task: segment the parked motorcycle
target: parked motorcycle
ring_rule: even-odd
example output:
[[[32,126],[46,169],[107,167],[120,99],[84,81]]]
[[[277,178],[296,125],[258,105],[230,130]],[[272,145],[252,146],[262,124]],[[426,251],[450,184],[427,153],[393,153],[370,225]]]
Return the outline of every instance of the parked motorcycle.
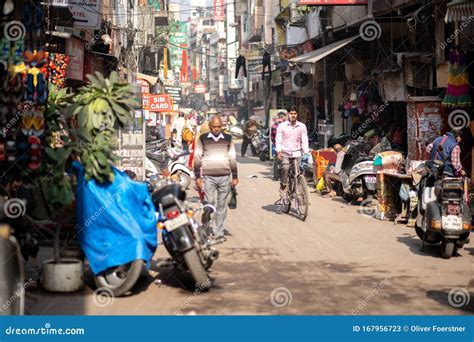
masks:
[[[465,244],[469,242],[469,237],[471,229],[471,212],[466,200],[466,187],[463,178],[443,176],[444,163],[441,161],[427,161],[422,172],[423,177],[419,186],[418,199],[418,213],[415,227],[417,235],[423,242],[423,248],[425,243],[432,244],[437,244],[441,243],[441,256],[446,259],[451,258]]]
[[[362,143],[357,142],[350,145],[350,146],[344,157],[341,168],[341,172],[342,196],[346,201],[351,202],[358,198],[368,199],[372,198],[376,191],[376,172],[374,167],[373,156],[369,155],[364,149]]]
[[[155,191],[152,196],[153,201],[155,208],[159,215],[159,221],[158,226],[162,231],[162,237],[165,247],[177,265],[189,271],[194,279],[196,287],[204,291],[208,290],[212,284],[208,274],[208,270],[219,255],[218,251],[212,247],[209,239],[210,221],[211,211],[215,212],[215,208],[208,205],[196,208],[193,208],[190,203],[186,201],[186,194],[180,186],[176,184],[170,183]],[[204,211],[203,218],[203,225],[198,224],[195,217],[199,210]]]

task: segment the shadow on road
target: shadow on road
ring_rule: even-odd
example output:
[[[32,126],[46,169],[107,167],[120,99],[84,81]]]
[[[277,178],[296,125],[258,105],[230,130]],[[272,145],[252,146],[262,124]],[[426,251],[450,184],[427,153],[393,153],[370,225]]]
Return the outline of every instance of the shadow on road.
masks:
[[[458,293],[459,298],[455,296],[457,294],[451,295],[450,294],[451,289],[446,291],[434,290],[428,290],[426,293],[427,297],[436,301],[444,306],[453,308],[466,313],[470,313],[470,314],[474,313],[474,294],[472,293],[466,297],[462,293]],[[450,300],[453,304],[451,306]]]
[[[403,243],[409,247],[410,251],[414,254],[422,256],[429,257],[441,258],[440,249],[440,244],[425,244],[422,251],[422,241],[418,237],[414,237],[411,235],[406,234],[404,237],[398,237],[397,240]],[[459,254],[452,257],[454,258],[459,257],[463,257]]]
[[[470,254],[474,256],[474,248],[465,248],[463,249],[469,252],[469,254]]]

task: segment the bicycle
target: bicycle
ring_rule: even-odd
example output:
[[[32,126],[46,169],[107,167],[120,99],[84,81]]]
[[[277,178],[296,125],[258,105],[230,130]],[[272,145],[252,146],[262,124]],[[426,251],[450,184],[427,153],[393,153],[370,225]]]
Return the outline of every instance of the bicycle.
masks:
[[[283,206],[283,210],[285,213],[289,213],[291,209],[293,202],[293,205],[296,210],[298,218],[305,222],[309,211],[309,197],[307,183],[298,161],[298,158],[290,158],[290,164],[289,175],[288,194],[287,198],[281,198],[274,204],[278,205],[279,204]]]

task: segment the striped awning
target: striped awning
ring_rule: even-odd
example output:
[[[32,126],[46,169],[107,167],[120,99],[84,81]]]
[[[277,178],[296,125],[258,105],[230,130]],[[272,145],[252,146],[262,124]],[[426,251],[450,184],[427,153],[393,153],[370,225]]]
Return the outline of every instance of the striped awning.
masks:
[[[474,2],[467,0],[455,0],[447,4],[447,10],[445,18],[445,23],[458,22],[462,22],[468,20],[474,21]]]

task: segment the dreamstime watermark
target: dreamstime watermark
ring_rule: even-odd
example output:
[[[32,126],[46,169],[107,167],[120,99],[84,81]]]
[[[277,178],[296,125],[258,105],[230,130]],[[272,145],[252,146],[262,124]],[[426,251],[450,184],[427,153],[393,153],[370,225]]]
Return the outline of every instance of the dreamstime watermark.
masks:
[[[24,296],[24,293],[28,287],[29,287],[35,283],[33,279],[31,277],[29,280],[24,283],[19,282],[17,285],[18,290],[4,303],[0,309],[0,312],[4,312],[8,310],[16,301]]]
[[[374,20],[370,20],[365,22],[361,25],[359,29],[359,33],[362,39],[369,42],[374,41],[380,38],[382,33],[382,30],[379,24]]]
[[[470,118],[469,114],[465,111],[463,110],[453,110],[448,116],[448,125],[449,125],[451,129],[463,129],[468,127],[470,122]]]
[[[112,290],[106,287],[99,287],[94,291],[92,300],[95,305],[102,308],[108,306],[112,305],[114,302],[115,298],[114,294]]]
[[[6,136],[9,130],[17,125],[17,124],[23,117],[27,112],[31,111],[33,107],[30,103],[26,103],[21,109],[17,111],[17,112],[5,125],[2,129],[2,136]]]
[[[361,202],[359,207],[358,209],[358,213],[370,218],[374,218],[376,217],[379,210],[378,203],[379,202],[372,200],[374,199],[366,199]]]
[[[12,41],[17,41],[24,38],[26,34],[26,30],[25,26],[22,22],[18,21],[9,21],[4,27],[4,35],[7,40]]]
[[[366,296],[364,300],[360,302],[357,306],[352,309],[352,315],[356,315],[357,314],[366,306],[373,301],[373,300],[378,294],[382,292],[386,284],[386,280],[384,280],[377,284],[377,286],[373,288],[370,294]]]
[[[389,102],[387,101],[381,105],[374,111],[371,114],[371,115],[354,130],[351,135],[352,139],[356,139],[368,128],[371,123],[375,121],[375,120],[381,113],[385,111],[385,109],[389,106]]]
[[[196,284],[196,288],[192,295],[187,298],[183,304],[179,307],[175,309],[175,315],[183,315],[183,309],[184,311],[187,306],[191,305],[195,298],[200,294],[205,291],[209,288],[211,284],[211,280],[209,278],[207,281],[202,284]]]
[[[10,326],[5,329],[5,334],[8,335],[85,335],[85,329],[81,328],[53,328],[50,323],[44,323],[44,327],[36,328],[17,328]]]
[[[84,49],[87,50],[88,50],[97,43],[97,41],[101,40],[103,35],[107,34],[105,33],[107,32],[103,29],[101,30],[93,36],[91,40],[86,43],[85,42]]]
[[[279,308],[286,307],[290,305],[292,301],[293,297],[292,293],[289,288],[283,287],[278,287],[274,289],[273,289],[270,295],[270,301],[272,305],[273,306]]]
[[[441,49],[443,49],[443,50],[447,48],[448,44],[452,43],[462,32],[465,28],[467,28],[469,24],[473,21],[474,21],[474,16],[470,16],[465,20],[461,22],[457,28],[445,41],[441,43]]]
[[[26,214],[26,201],[18,198],[11,198],[6,201],[3,206],[3,211],[5,216],[12,219],[15,219]]]
[[[448,302],[452,307],[456,308],[460,308],[468,305],[470,301],[470,295],[467,289],[463,288],[455,287],[450,290],[448,294]]]
[[[92,223],[106,211],[108,207],[112,204],[113,200],[114,200],[122,194],[122,190],[119,190],[115,193],[114,193],[112,197],[107,199],[104,205],[103,205],[91,216],[85,221],[85,226],[87,227]]]

